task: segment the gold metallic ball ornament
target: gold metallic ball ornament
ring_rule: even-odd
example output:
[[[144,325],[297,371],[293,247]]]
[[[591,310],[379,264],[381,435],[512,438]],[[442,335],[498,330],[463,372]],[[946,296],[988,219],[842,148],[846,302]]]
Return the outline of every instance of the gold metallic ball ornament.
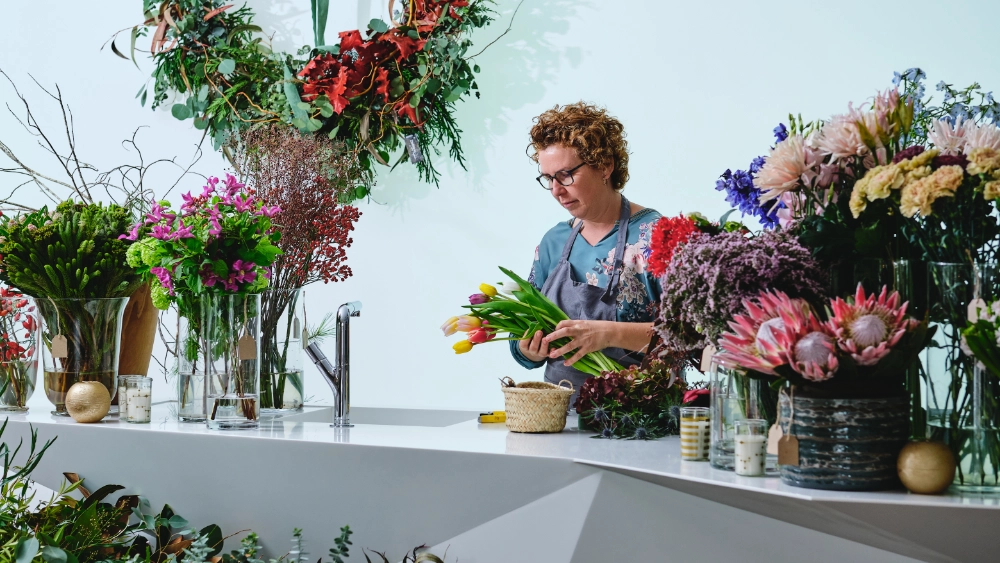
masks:
[[[922,441],[908,443],[900,452],[897,463],[898,475],[903,484],[909,491],[919,494],[939,494],[945,491],[952,483],[955,477],[956,463],[954,456],[948,446],[941,442]]]
[[[92,423],[100,421],[108,414],[111,404],[110,394],[106,387],[99,381],[82,381],[73,384],[68,390],[65,400],[66,409],[72,418],[79,423]]]

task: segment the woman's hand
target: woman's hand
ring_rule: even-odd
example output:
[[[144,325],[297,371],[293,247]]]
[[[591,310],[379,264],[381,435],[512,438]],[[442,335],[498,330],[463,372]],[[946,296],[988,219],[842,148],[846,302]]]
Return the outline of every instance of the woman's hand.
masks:
[[[574,354],[563,363],[568,367],[583,358],[586,354],[611,347],[616,340],[618,330],[624,323],[617,323],[610,321],[578,320],[564,320],[557,324],[554,331],[542,339],[543,347],[547,349],[552,342],[561,338],[571,338],[570,342],[559,348],[550,350],[548,357],[554,359],[576,350]]]
[[[536,331],[532,337],[523,339],[518,342],[518,346],[521,353],[529,360],[533,362],[539,362],[548,358],[549,354],[549,347],[547,342],[544,342],[544,336],[542,331]]]

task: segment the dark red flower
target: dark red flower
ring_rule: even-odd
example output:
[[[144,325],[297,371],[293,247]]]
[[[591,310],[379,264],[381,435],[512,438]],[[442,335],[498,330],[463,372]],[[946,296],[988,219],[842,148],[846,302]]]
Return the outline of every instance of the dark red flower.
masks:
[[[924,147],[919,145],[915,145],[907,148],[901,151],[894,156],[892,160],[894,164],[899,162],[905,159],[911,159],[916,156],[924,152]]]
[[[965,155],[961,154],[956,155],[940,155],[934,158],[932,162],[932,167],[936,169],[945,166],[956,165],[960,166],[964,169],[968,165],[968,161]]]

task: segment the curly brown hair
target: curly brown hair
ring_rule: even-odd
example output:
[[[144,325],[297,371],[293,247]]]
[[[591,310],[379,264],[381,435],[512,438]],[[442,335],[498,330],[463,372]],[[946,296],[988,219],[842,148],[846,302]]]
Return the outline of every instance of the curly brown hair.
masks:
[[[554,144],[574,148],[583,162],[598,169],[613,163],[614,168],[610,177],[612,188],[619,192],[623,188],[628,180],[628,148],[622,123],[614,117],[608,114],[605,108],[581,102],[560,107],[558,105],[536,117],[530,132],[531,142],[528,148],[534,152],[528,155],[538,163],[538,152]]]

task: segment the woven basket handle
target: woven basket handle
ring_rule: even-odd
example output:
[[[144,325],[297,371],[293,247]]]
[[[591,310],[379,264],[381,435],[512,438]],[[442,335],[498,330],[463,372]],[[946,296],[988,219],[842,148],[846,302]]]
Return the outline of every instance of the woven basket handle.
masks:
[[[563,383],[564,383],[568,384],[568,388],[570,391],[574,391],[574,387],[571,381],[564,379],[558,383],[558,386],[563,387]]]
[[[501,382],[503,388],[512,388],[517,386],[513,379],[508,376],[499,379]]]

